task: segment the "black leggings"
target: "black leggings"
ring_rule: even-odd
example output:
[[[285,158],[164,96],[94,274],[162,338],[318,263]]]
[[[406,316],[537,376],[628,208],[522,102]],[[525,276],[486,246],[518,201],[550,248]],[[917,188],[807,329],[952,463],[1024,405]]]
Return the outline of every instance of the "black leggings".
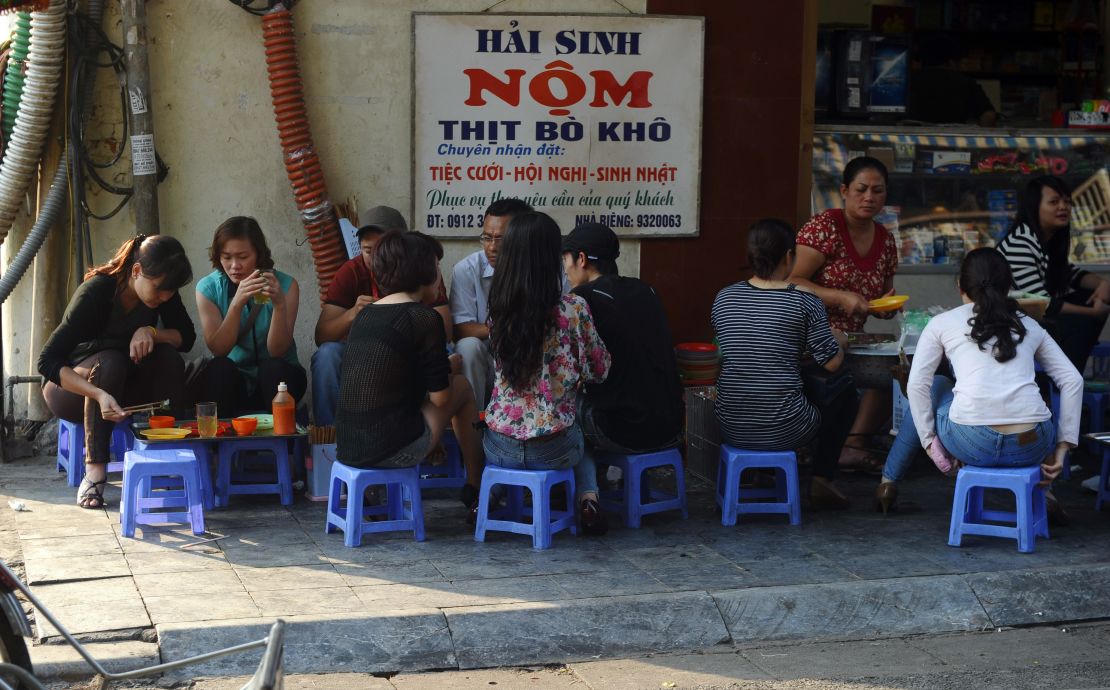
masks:
[[[859,407],[859,395],[854,386],[849,386],[827,405],[819,406],[821,417],[821,424],[811,446],[813,450],[813,475],[831,480],[835,477],[838,468],[841,451],[848,437]]]
[[[1085,315],[1059,313],[1046,329],[1080,373],[1084,372],[1089,357],[1098,340],[1106,322],[1106,317],[1093,317]],[[1093,293],[1089,290],[1075,290],[1063,299],[1067,303],[1084,306]]]
[[[225,418],[251,412],[269,411],[279,383],[284,381],[295,401],[299,402],[307,388],[307,376],[304,368],[281,359],[269,358],[259,363],[253,394],[247,394],[248,381],[233,361],[226,357],[218,357],[207,362],[201,374],[202,384],[191,388],[201,395],[196,399],[217,402],[218,415]]]
[[[185,366],[182,356],[170,345],[163,343],[155,346],[150,354],[136,364],[123,351],[107,350],[91,355],[73,367],[74,371],[96,386],[112,395],[121,407],[170,399],[176,412],[179,408],[185,377]],[[108,463],[110,458],[110,445],[114,422],[103,420],[98,402],[66,390],[49,381],[43,388],[44,399],[51,412],[61,419],[74,423],[83,423],[85,432],[86,463]]]

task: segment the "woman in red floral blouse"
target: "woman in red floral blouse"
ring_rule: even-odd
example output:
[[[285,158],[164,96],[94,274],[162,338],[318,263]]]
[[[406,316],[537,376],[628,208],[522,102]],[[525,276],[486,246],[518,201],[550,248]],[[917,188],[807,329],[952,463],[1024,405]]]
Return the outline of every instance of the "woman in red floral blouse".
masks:
[[[797,234],[797,262],[790,281],[808,287],[823,300],[828,312],[830,325],[843,331],[861,331],[869,314],[869,301],[893,293],[893,277],[899,261],[899,252],[893,235],[874,219],[886,203],[887,171],[882,161],[869,157],[856,157],[845,168],[840,192],[844,202],[844,209],[831,209],[815,215]],[[889,389],[864,391],[856,421],[851,431],[853,435],[871,434],[884,421],[891,406]],[[858,448],[847,446],[841,456],[841,467],[882,470],[882,459]],[[880,318],[891,318],[894,312],[874,315]]]

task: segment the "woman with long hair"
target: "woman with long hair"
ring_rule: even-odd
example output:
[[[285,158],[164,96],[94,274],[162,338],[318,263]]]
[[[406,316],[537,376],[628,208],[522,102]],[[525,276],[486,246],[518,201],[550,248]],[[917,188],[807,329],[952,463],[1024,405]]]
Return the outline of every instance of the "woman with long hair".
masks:
[[[876,507],[886,513],[896,500],[899,480],[904,476],[920,444],[942,472],[953,476],[962,464],[990,467],[1018,467],[1040,464],[1046,481],[1058,476],[1067,451],[1077,445],[1084,380],[1059,346],[1036,321],[1019,311],[1017,303],[1007,295],[1012,281],[1010,268],[1002,254],[993,248],[979,248],[967,254],[960,267],[959,288],[963,305],[932,318],[920,335],[906,387],[912,415],[904,418],[885,464],[882,482],[876,490]],[[1062,392],[1059,417],[1055,424],[1034,380],[1034,367],[1038,362]],[[956,380],[934,375],[941,359],[947,357]],[[1050,515],[1061,515],[1058,503],[1049,496]]]
[[[1049,298],[1050,302],[1045,314],[1046,328],[1078,370],[1082,372],[1110,313],[1110,283],[1098,276],[1078,268],[1069,261],[1070,248],[1071,190],[1063,180],[1054,176],[1045,175],[1034,178],[1027,184],[1014,223],[1008,233],[998,245],[998,249],[1009,263],[1013,276],[1013,287],[1020,291]]]
[[[202,379],[204,392],[194,391],[192,395],[216,402],[219,414],[226,416],[252,411],[268,410],[280,382],[287,382],[290,395],[298,402],[307,389],[307,374],[298,359],[294,333],[299,303],[299,285],[293,277],[274,268],[274,262],[263,232],[254,218],[239,216],[227,219],[216,230],[210,250],[210,259],[214,270],[197,283],[196,299],[204,340],[214,358],[203,366]]]
[[[38,370],[44,378],[43,396],[48,407],[58,418],[84,425],[86,474],[79,488],[77,502],[83,508],[104,508],[103,492],[114,424],[127,417],[121,407],[169,399],[178,404],[183,389],[185,364],[180,352],[189,351],[195,340],[195,329],[177,291],[193,279],[190,264],[179,241],[163,234],[147,237],[141,234],[127,240],[107,263],[90,269],[72,297],[61,322],[48,339],[38,359]]]
[[[857,411],[858,395],[850,381],[825,393],[823,399],[805,394],[802,376],[803,352],[808,352],[815,366],[826,372],[837,372],[843,364],[846,336],[830,327],[823,301],[807,289],[788,280],[795,263],[795,233],[788,224],[775,218],[757,221],[748,232],[747,257],[755,276],[723,288],[715,297],[711,311],[712,324],[721,350],[721,368],[717,383],[715,413],[724,439],[732,446],[755,450],[792,450],[813,443],[814,449],[809,495],[811,508],[848,508],[848,500],[834,484],[840,452]]]
[[[578,391],[582,384],[602,382],[608,374],[610,356],[598,335],[585,299],[572,294],[562,295],[563,274],[560,230],[547,214],[532,212],[518,215],[511,219],[501,247],[489,299],[490,346],[494,361],[494,384],[484,418],[489,430],[483,439],[488,463],[524,469],[562,469],[574,466],[582,531],[586,534],[604,533],[606,526],[597,498],[596,466],[584,452],[583,434],[576,420]]]

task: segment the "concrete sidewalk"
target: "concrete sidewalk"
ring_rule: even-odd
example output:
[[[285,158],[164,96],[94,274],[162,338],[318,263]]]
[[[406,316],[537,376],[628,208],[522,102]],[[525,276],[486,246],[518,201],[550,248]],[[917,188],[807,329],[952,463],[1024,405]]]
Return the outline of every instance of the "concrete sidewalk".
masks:
[[[290,673],[346,672],[387,673],[597,660],[658,652],[721,649],[728,645],[949,633],[1110,617],[1110,513],[1094,513],[1093,496],[1079,491],[1080,475],[1057,490],[1073,521],[1037,544],[1036,554],[1019,554],[1012,540],[969,538],[960,550],[946,546],[951,481],[925,470],[903,484],[902,510],[887,518],[870,510],[875,478],[848,476],[841,482],[856,507],[848,512],[804,513],[802,526],[790,527],[783,516],[745,519],[735,528],[722,527],[712,506],[711,487],[694,479],[689,485],[690,520],[671,514],[648,517],[640,531],[614,527],[606,537],[587,539],[560,534],[551,550],[536,553],[525,537],[493,533],[485,544],[475,543],[454,494],[425,502],[427,541],[418,544],[405,535],[369,536],[358,550],[344,548],[341,534],[323,534],[323,505],[302,500],[285,509],[273,497],[240,500],[207,516],[208,530],[224,539],[182,549],[200,540],[182,529],[148,528],[132,539],[118,537],[118,489],[109,492],[110,510],[89,512],[73,505],[74,492],[54,470],[52,459],[39,458],[1,467],[0,556],[21,563],[34,590],[71,630],[107,644],[99,652],[130,668],[142,659],[171,660],[260,637],[277,616],[290,621],[285,664]],[[181,677],[248,674],[258,655],[243,655],[192,669]],[[38,644],[33,657],[56,675],[77,670],[62,646]],[[23,500],[29,511],[17,512],[6,507],[9,499]],[[55,631],[39,625],[40,641],[49,643]]]

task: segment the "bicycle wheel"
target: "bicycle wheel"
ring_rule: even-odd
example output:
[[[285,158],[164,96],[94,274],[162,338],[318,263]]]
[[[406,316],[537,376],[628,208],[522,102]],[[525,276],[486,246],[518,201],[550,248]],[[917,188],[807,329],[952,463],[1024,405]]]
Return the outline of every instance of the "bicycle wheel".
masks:
[[[31,661],[25,640],[14,633],[11,623],[0,615],[0,662],[13,664],[26,669],[29,673],[33,673]],[[20,688],[25,686],[19,683],[12,683],[13,687]]]

